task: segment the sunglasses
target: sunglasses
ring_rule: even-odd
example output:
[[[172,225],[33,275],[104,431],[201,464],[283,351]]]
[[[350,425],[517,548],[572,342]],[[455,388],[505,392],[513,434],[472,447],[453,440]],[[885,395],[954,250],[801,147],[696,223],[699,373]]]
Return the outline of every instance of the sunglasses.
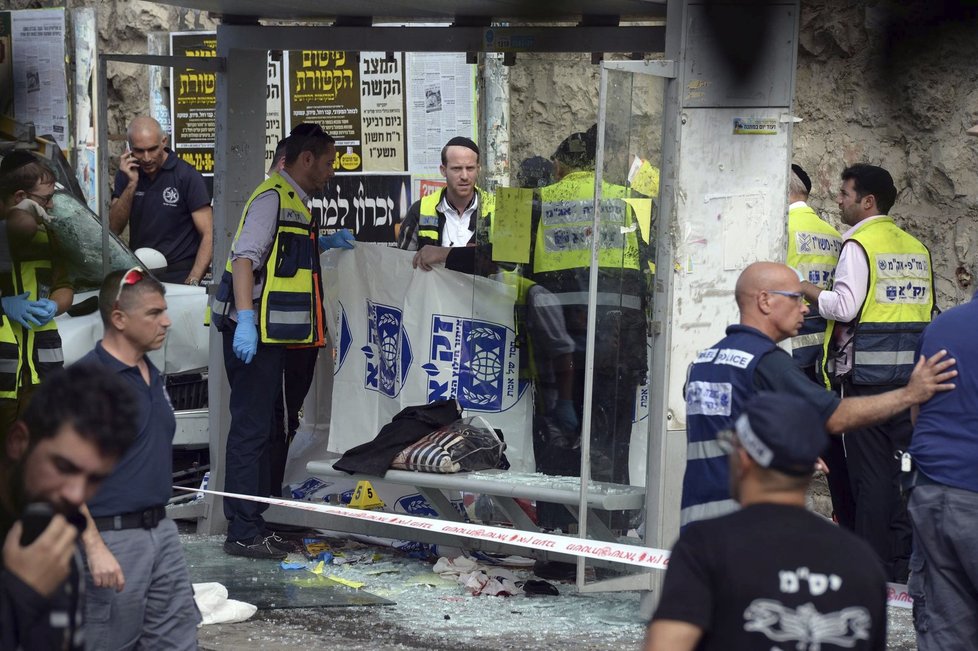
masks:
[[[42,195],[30,192],[26,192],[25,194],[30,197],[31,197],[41,205],[46,206],[50,205],[56,193],[46,194],[48,195]]]
[[[146,277],[146,273],[141,267],[133,267],[124,274],[120,282],[113,305],[113,309],[118,309],[121,296],[124,288],[138,283]]]
[[[802,292],[798,292],[782,290],[764,290],[770,294],[775,294],[787,297],[792,298],[797,302],[800,303],[804,301],[804,295]]]

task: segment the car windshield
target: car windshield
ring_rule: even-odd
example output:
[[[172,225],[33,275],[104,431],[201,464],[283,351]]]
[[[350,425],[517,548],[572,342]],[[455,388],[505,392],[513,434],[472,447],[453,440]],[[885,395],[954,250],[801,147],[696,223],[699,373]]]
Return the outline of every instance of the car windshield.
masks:
[[[76,293],[99,289],[104,275],[102,265],[102,226],[97,216],[86,206],[65,190],[59,189],[54,195],[52,208],[48,210],[51,217],[50,228],[67,268],[70,280]],[[110,271],[141,266],[139,260],[115,235],[110,234],[108,251]]]

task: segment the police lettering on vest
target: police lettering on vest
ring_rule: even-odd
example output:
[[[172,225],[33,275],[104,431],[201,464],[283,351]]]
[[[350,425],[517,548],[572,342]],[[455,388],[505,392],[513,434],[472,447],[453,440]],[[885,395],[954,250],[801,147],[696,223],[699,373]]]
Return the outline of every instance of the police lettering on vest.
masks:
[[[919,241],[896,226],[891,217],[886,216],[866,222],[849,237],[862,248],[868,262],[869,281],[867,294],[858,314],[854,328],[852,382],[858,385],[903,385],[908,382],[914,366],[917,343],[921,333],[931,319],[934,306],[933,280],[931,259],[928,249]]]
[[[729,493],[729,475],[727,455],[717,442],[717,434],[722,430],[731,428],[747,400],[754,392],[754,372],[761,358],[777,347],[772,340],[755,329],[740,325],[732,325],[727,328],[727,336],[715,346],[699,353],[692,365],[685,393],[686,400],[687,460],[683,484],[681,508],[681,526],[684,527],[694,521],[723,515],[736,509],[737,505]]]

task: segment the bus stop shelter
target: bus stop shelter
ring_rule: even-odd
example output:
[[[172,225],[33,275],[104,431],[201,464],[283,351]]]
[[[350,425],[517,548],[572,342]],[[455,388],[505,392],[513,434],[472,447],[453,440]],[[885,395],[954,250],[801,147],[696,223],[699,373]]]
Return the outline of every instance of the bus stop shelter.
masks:
[[[214,195],[215,277],[223,264],[245,203],[264,175],[265,79],[254,72],[264,70],[269,50],[310,50],[418,52],[465,52],[473,63],[488,58],[504,65],[519,65],[522,52],[590,52],[593,65],[601,65],[595,201],[599,202],[602,177],[610,168],[610,144],[637,102],[661,102],[661,130],[646,149],[660,151],[658,195],[652,224],[655,267],[648,298],[648,407],[644,493],[645,546],[668,549],[678,534],[679,495],[686,453],[683,387],[687,367],[697,351],[711,345],[737,317],[732,288],[741,270],[755,260],[784,260],[786,192],[790,155],[799,2],[576,0],[530,2],[507,0],[328,1],[170,0],[167,4],[208,11],[222,18],[217,31],[217,102]],[[212,329],[210,351],[210,407],[211,487],[222,488],[224,448],[228,429],[228,388],[223,371],[221,335]],[[396,527],[273,507],[265,516],[270,521],[398,537],[407,535]],[[585,581],[583,559],[578,563],[578,587],[583,590],[655,590],[663,573],[642,571],[601,581]],[[218,533],[225,527],[220,503],[209,496],[199,525],[203,532]],[[585,384],[581,466],[588,475],[592,380]],[[656,77],[661,91],[650,97],[636,97],[636,77]],[[587,369],[595,365],[595,320],[588,320]],[[480,144],[491,150],[492,131],[479,124]],[[592,269],[588,306],[593,308],[599,288]],[[579,521],[589,517],[582,499]],[[424,542],[425,532],[412,531],[411,536]]]

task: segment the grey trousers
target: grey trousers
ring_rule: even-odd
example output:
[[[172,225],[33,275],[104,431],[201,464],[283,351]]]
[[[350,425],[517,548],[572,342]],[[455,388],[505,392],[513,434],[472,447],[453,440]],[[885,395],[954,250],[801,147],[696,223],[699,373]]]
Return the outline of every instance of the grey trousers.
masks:
[[[113,589],[95,587],[86,563],[86,595],[85,624],[87,649],[103,651],[117,651],[135,649],[158,650],[162,649],[183,650],[197,649],[197,625],[202,620],[193,597],[192,585],[175,522],[166,518],[153,529],[134,529],[100,532],[103,539],[120,564],[125,578],[125,589],[118,593]]]
[[[913,552],[908,590],[914,601],[914,620],[920,651],[973,651],[978,648],[978,540],[978,493],[941,485],[918,485],[910,494],[908,510],[913,529]]]

